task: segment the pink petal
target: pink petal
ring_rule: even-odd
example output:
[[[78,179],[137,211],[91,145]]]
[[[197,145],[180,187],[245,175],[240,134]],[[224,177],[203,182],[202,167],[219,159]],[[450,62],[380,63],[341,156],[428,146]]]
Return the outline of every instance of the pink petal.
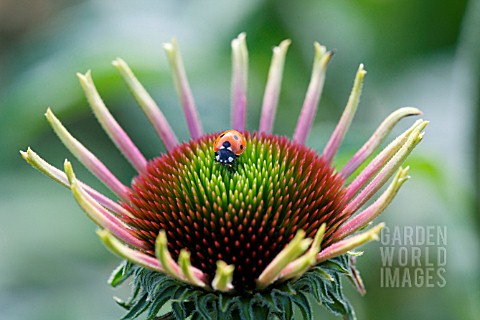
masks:
[[[232,41],[232,70],[233,68],[232,77],[232,128],[241,132],[245,131],[247,100],[248,67],[248,52],[246,44],[246,33],[241,33],[237,38]]]
[[[175,86],[179,95],[183,108],[184,113],[189,130],[193,140],[202,137],[202,128],[197,109],[195,103],[188,81],[184,66],[179,49],[178,49],[176,40],[174,38],[171,43],[164,44],[164,48],[167,54],[174,77]]]
[[[121,183],[108,169],[97,157],[72,136],[55,116],[50,108],[47,109],[46,116],[51,126],[62,142],[77,159],[101,181],[119,197],[124,200],[128,200],[129,188]]]
[[[281,88],[281,84],[283,72],[286,53],[291,42],[290,40],[285,40],[280,43],[281,44],[273,49],[273,56],[269,72],[267,84],[264,96],[261,117],[260,121],[259,132],[272,133],[273,124],[275,117]]]
[[[357,107],[359,103],[361,91],[363,83],[363,79],[367,72],[364,70],[363,63],[359,66],[351,93],[343,114],[332,135],[324,149],[323,156],[327,162],[332,162],[333,158],[337,151],[348,129],[355,114]]]
[[[293,141],[299,144],[305,144],[306,139],[310,130],[316,113],[317,107],[323,88],[327,66],[333,54],[331,51],[327,52],[325,47],[316,42],[314,43],[315,50],[315,54],[313,68],[310,82],[299,118],[297,124],[293,137]]]
[[[106,132],[117,147],[138,172],[145,172],[147,161],[126,133],[110,113],[102,100],[94,84],[90,70],[84,75],[77,73],[77,74],[88,101],[98,120]]]
[[[171,127],[163,114],[153,99],[137,79],[126,63],[126,62],[121,59],[116,59],[112,64],[117,68],[134,97],[137,101],[140,107],[159,135],[168,151],[170,151],[178,145],[178,141]]]

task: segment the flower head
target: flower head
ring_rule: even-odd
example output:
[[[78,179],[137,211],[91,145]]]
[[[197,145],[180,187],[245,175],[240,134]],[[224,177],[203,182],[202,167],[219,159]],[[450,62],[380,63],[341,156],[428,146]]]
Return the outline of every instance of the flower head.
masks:
[[[111,200],[77,179],[70,163],[66,159],[63,171],[48,164],[29,148],[22,156],[33,166],[71,190],[79,205],[100,228],[98,234],[106,246],[126,261],[112,274],[111,283],[117,285],[130,276],[134,278],[134,293],[129,301],[122,304],[129,309],[128,318],[134,318],[148,309],[148,318],[154,318],[167,300],[172,300],[172,314],[166,315],[180,319],[194,314],[205,319],[228,317],[236,318],[263,317],[292,318],[292,302],[299,306],[305,317],[312,317],[305,293],[309,293],[333,312],[354,317],[353,310],[341,291],[340,274],[346,274],[362,292],[363,288],[354,264],[356,254],[351,251],[365,242],[377,239],[383,223],[357,234],[386,208],[408,177],[408,168],[402,168],[401,164],[421,140],[426,121],[419,120],[376,155],[350,183],[345,182],[374,152],[398,121],[407,116],[421,114],[416,108],[401,108],[387,117],[369,139],[342,169],[336,169],[333,159],[348,129],[358,105],[365,71],[362,64],[358,69],[351,94],[342,117],[322,153],[318,154],[304,145],[315,115],[331,53],[316,42],[311,80],[292,140],[271,134],[281,85],[283,66],[290,41],[285,41],[275,48],[264,98],[259,130],[251,133],[245,129],[247,101],[248,56],[245,35],[241,34],[232,44],[233,56],[232,100],[232,128],[245,135],[246,147],[231,168],[214,161],[213,145],[218,134],[204,134],[176,42],[164,44],[191,136],[191,141],[179,143],[173,130],[158,107],[123,60],[117,59],[113,63],[166,147],[167,153],[147,161],[107,109],[96,90],[90,72],[78,76],[92,109],[108,135],[138,173],[129,187],[121,183],[96,156],[73,137],[49,109],[45,115],[55,132],[72,153],[117,196],[118,200]],[[366,207],[362,207],[393,177],[383,194]]]

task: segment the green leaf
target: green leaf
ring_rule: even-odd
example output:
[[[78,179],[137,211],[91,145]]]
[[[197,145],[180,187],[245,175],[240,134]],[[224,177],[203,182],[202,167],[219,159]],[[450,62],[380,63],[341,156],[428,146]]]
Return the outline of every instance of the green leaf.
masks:
[[[140,315],[149,307],[150,301],[148,301],[148,293],[144,293],[130,309],[128,313],[121,318],[121,320],[126,320],[135,319]]]
[[[195,310],[193,303],[189,302],[173,302],[172,305],[172,310],[177,320],[178,319],[185,319],[191,315]]]
[[[285,301],[283,305],[285,308],[285,315],[284,319],[292,319],[293,317],[293,304],[291,299],[285,299]]]
[[[311,306],[309,301],[305,294],[302,292],[298,292],[293,301],[299,308],[301,312],[304,319],[313,319]]]
[[[240,319],[244,320],[255,319],[272,319],[289,320],[293,318],[293,304],[298,307],[304,319],[312,319],[312,308],[308,295],[312,296],[318,304],[322,304],[333,314],[342,315],[348,319],[356,319],[352,306],[343,294],[341,280],[342,276],[351,275],[350,261],[346,255],[329,260],[305,273],[301,278],[294,282],[287,282],[276,284],[263,291],[250,294],[243,293],[235,295],[209,291],[177,281],[166,275],[134,265],[129,267],[123,265],[115,270],[113,278],[125,280],[128,276],[133,277],[133,286],[132,295],[126,303],[118,299],[117,303],[129,310],[123,319],[134,319],[148,310],[147,319],[154,319],[163,306],[168,302],[172,302],[172,313],[168,314],[169,319],[184,319],[188,317],[192,319]]]
[[[196,311],[205,319],[211,319],[212,315],[212,314],[216,314],[216,305],[213,303],[214,299],[214,295],[213,293],[209,293],[204,295],[198,296],[196,306]]]
[[[252,301],[249,308],[250,312],[250,317],[251,315],[252,319],[272,319],[270,310],[269,308],[261,307],[263,306],[257,304],[253,304],[253,301]]]
[[[234,306],[235,305],[240,303],[240,298],[238,297],[233,297],[227,296],[223,294],[219,294],[218,303],[219,318],[221,319],[226,317],[231,314],[231,310]]]
[[[333,270],[348,274],[349,272],[349,263],[348,259],[345,255],[341,255],[343,256],[333,258],[333,259],[328,260],[321,264],[321,267],[325,269]]]
[[[202,320],[202,318],[199,314],[198,312],[194,311],[192,314],[191,320]]]
[[[242,297],[239,301],[237,305],[238,305],[238,309],[240,316],[241,319],[244,320],[249,320],[253,319],[252,311],[250,309],[250,302],[248,298]]]
[[[132,268],[132,264],[126,260],[124,260],[118,267],[114,269],[108,280],[108,282],[112,287],[116,287],[121,284],[132,275],[135,270],[136,269]]]
[[[164,291],[158,293],[156,297],[152,299],[147,317],[148,320],[154,319],[158,312],[175,294],[180,288],[177,286],[171,286],[167,288],[169,289],[163,290]]]
[[[282,314],[283,313],[281,309],[279,309],[279,308],[275,302],[275,301],[271,295],[263,295],[259,293],[255,293],[254,299],[260,306],[261,307],[270,311],[270,313],[278,314]]]
[[[125,301],[117,297],[114,297],[114,300],[118,305],[127,310],[129,310],[131,306],[128,302],[129,301]]]
[[[314,277],[310,277],[307,279],[311,280],[310,283],[310,287],[309,292],[313,295],[317,302],[321,303],[323,301],[322,292],[322,285],[323,283],[318,278]]]

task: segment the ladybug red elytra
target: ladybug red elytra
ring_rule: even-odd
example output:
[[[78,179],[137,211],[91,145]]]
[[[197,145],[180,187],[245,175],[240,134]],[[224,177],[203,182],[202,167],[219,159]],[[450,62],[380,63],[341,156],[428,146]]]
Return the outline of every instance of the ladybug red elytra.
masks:
[[[239,132],[235,130],[227,130],[220,134],[215,141],[213,147],[215,154],[215,161],[223,165],[231,167],[234,163],[236,158],[241,155],[244,151],[246,147],[246,141],[243,135]]]

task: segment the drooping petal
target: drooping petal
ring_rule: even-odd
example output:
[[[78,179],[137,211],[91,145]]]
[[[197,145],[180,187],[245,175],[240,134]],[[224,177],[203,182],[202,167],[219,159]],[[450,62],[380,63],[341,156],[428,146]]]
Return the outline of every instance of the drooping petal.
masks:
[[[133,249],[125,245],[115,238],[108,230],[104,229],[98,229],[97,233],[104,245],[115,254],[133,263],[154,271],[165,273],[165,271],[163,267],[157,259],[141,252],[141,251]]]
[[[348,186],[346,189],[345,199],[348,200],[352,198],[376,173],[380,171],[387,162],[399,151],[402,146],[404,146],[410,136],[415,129],[423,125],[423,120],[417,120],[412,126],[399,136],[377,155]]]
[[[129,89],[143,111],[159,135],[168,151],[170,151],[179,144],[176,136],[168,122],[156,103],[137,79],[132,71],[126,63],[126,62],[119,58],[112,62],[112,63],[120,73]]]
[[[346,239],[342,240],[331,245],[325,248],[316,256],[317,264],[345,253],[365,243],[370,241],[379,239],[379,234],[381,230],[386,225],[383,223],[381,223],[376,226],[364,232]]]
[[[263,100],[262,111],[260,121],[259,132],[270,133],[272,132],[273,125],[276,113],[280,92],[286,53],[291,42],[290,40],[283,40],[278,47],[274,47],[272,60],[269,71],[268,79]]]
[[[356,76],[352,90],[348,101],[344,111],[339,122],[336,127],[333,133],[325,147],[323,151],[323,155],[328,162],[332,162],[333,158],[335,155],[347,131],[356,112],[356,110],[360,100],[361,91],[362,89],[364,76],[366,75],[363,64],[360,64]]]
[[[234,265],[228,265],[223,261],[219,260],[217,263],[217,267],[216,271],[215,276],[212,282],[212,288],[217,291],[226,292],[231,292],[234,288],[232,282],[234,269]]]
[[[77,76],[81,84],[90,105],[96,117],[110,138],[126,158],[138,172],[144,172],[146,167],[147,161],[123,129],[113,117],[105,105],[98,92],[91,76],[91,71],[86,71],[88,72],[84,75],[77,73]]]
[[[165,230],[160,230],[155,245],[155,254],[157,258],[160,262],[164,268],[166,273],[171,276],[181,281],[184,281],[184,277],[180,267],[173,259],[170,254],[168,250],[167,242],[167,238]]]
[[[119,239],[121,240],[130,246],[138,248],[146,248],[146,243],[132,235],[129,227],[95,201],[92,197],[87,194],[79,184],[72,169],[71,163],[66,160],[65,162],[64,169],[70,183],[70,188],[75,199],[84,212],[89,216],[89,218],[99,226],[108,230]]]
[[[53,166],[48,163],[32,150],[29,147],[26,152],[20,151],[22,156],[30,165],[61,185],[70,189],[70,184],[66,175],[64,172]],[[101,205],[111,211],[115,214],[121,216],[128,216],[132,217],[131,213],[129,212],[116,202],[110,199],[79,180],[77,180],[80,186],[96,201]]]
[[[409,166],[404,169],[400,167],[397,172],[393,180],[387,189],[376,201],[363,211],[352,218],[342,225],[340,227],[333,235],[334,239],[342,239],[352,234],[372,221],[389,205],[405,181],[406,182],[411,176],[408,176]]]
[[[246,44],[246,33],[241,33],[237,38],[233,40],[231,44],[232,48],[232,128],[241,132],[245,130],[247,102],[248,67],[248,52]]]
[[[320,45],[318,42],[314,42],[315,54],[313,68],[310,82],[299,118],[297,124],[293,137],[293,141],[299,144],[305,144],[306,139],[310,130],[316,113],[317,107],[323,88],[327,67],[328,63],[333,55],[332,51],[327,52],[325,47]]]
[[[413,115],[419,115],[422,113],[419,109],[411,107],[405,107],[397,110],[392,113],[384,120],[373,134],[369,139],[360,149],[347,163],[341,170],[340,173],[343,177],[347,178],[372,154],[399,121],[405,117]]]
[[[276,280],[284,268],[291,262],[297,258],[305,252],[313,241],[309,238],[305,239],[305,232],[302,230],[298,230],[294,238],[290,242],[270,263],[264,270],[261,274],[256,281],[257,289],[264,289]]]
[[[195,139],[202,137],[202,128],[199,116],[191,90],[188,81],[183,62],[179,49],[178,50],[176,39],[173,39],[171,43],[165,43],[163,46],[167,54],[173,74],[175,86],[183,107],[183,109],[187,124],[192,138]]]
[[[124,200],[128,200],[128,192],[129,188],[121,183],[98,158],[71,135],[53,113],[49,107],[45,115],[51,126],[57,135],[70,152],[88,169],[102,182],[119,197]]]
[[[316,264],[316,255],[320,252],[321,248],[321,244],[324,234],[325,234],[326,224],[324,223],[317,232],[313,242],[310,248],[306,253],[290,263],[282,271],[279,277],[280,281],[294,278],[296,279],[303,275],[309,269]]]
[[[187,250],[183,249],[182,249],[179,255],[178,262],[179,265],[185,278],[190,282],[197,286],[201,287],[205,287],[206,283],[202,279],[197,276],[198,272],[194,272],[199,270],[191,266],[190,258],[190,254]],[[202,277],[203,279],[206,277]]]
[[[357,210],[371,198],[390,178],[401,165],[407,157],[413,150],[418,143],[422,140],[424,134],[422,131],[428,123],[427,121],[423,121],[420,125],[413,130],[406,142],[400,149],[387,163],[369,184],[347,205],[342,214],[346,213],[347,215],[351,214]]]

